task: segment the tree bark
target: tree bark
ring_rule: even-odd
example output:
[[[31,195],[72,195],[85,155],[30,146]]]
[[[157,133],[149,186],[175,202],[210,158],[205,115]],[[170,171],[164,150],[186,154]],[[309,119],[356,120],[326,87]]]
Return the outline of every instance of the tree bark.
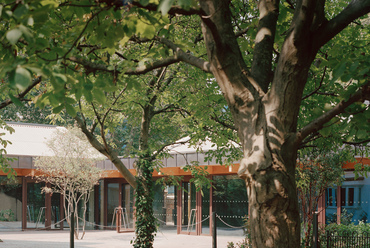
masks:
[[[201,6],[207,15],[202,18],[202,28],[210,64],[210,69],[219,84],[231,110],[242,146],[243,156],[238,174],[245,180],[248,193],[249,205],[249,214],[253,247],[299,247],[300,241],[300,223],[295,181],[295,166],[297,147],[295,140],[296,125],[301,96],[304,86],[291,82],[300,78],[304,81],[310,57],[306,59],[304,64],[296,63],[296,52],[281,60],[281,67],[276,69],[273,84],[280,86],[273,88],[266,94],[266,79],[262,79],[260,83],[253,79],[246,67],[233,32],[227,1],[202,1]],[[288,42],[284,52],[292,48]]]

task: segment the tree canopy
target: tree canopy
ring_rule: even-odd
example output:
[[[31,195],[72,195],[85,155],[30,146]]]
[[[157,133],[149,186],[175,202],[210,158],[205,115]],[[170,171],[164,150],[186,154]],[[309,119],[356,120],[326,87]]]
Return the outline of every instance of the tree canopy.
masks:
[[[0,7],[0,69],[4,98],[15,102],[41,76],[48,87],[33,98],[40,107],[51,106],[56,114],[64,109],[71,115],[79,117],[79,106],[85,103],[94,104],[99,111],[110,101],[106,97],[120,89],[128,89],[133,97],[143,85],[140,79],[148,80],[149,76],[160,77],[158,73],[168,67],[177,66],[186,77],[197,79],[197,84],[210,85],[216,81],[224,99],[215,94],[220,108],[214,111],[210,118],[199,121],[193,131],[200,137],[212,130],[227,136],[213,135],[220,144],[234,135],[236,130],[243,154],[238,175],[245,179],[249,194],[249,200],[252,241],[253,247],[298,247],[300,232],[295,177],[295,168],[298,148],[334,142],[344,142],[355,145],[369,142],[369,104],[370,94],[368,46],[369,39],[368,24],[369,1],[326,0],[268,1],[223,1],[219,0],[197,1],[184,0],[172,1],[111,1],[107,0],[59,1],[46,0],[34,1],[18,1],[6,0]],[[188,118],[195,115],[202,116],[202,100],[196,98],[188,101],[197,108],[183,115]],[[185,83],[177,86],[166,96],[174,98],[189,86]],[[229,129],[212,129],[209,120],[214,121]]]

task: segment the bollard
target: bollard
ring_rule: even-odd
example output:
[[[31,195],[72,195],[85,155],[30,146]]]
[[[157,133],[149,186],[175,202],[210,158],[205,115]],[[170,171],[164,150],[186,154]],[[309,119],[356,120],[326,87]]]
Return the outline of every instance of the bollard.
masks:
[[[217,233],[216,216],[216,212],[212,212],[212,248],[217,248]]]
[[[117,208],[119,209],[116,211],[116,227],[117,233],[120,233],[121,223],[121,215],[122,211],[121,208]]]
[[[316,211],[313,216],[313,248],[317,248],[319,247],[318,244],[318,214]]]
[[[71,212],[70,225],[70,248],[74,248],[74,221],[75,223],[74,218],[74,211]]]

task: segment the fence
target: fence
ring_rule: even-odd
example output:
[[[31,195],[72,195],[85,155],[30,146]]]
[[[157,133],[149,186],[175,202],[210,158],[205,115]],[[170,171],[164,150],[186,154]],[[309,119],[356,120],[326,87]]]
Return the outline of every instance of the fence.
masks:
[[[343,231],[343,232],[339,234],[336,232],[327,232],[326,237],[326,247],[329,248],[370,248],[370,235],[366,232],[364,232],[360,234],[355,231],[353,232]]]

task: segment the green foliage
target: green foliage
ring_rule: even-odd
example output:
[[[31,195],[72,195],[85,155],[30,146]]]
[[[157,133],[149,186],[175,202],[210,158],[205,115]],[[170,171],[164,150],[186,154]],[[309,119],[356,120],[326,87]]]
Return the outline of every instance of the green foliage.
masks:
[[[189,181],[189,183],[193,183],[197,191],[200,191],[203,197],[203,188],[210,189],[212,185],[212,181],[209,177],[209,174],[207,170],[208,166],[202,167],[200,167],[198,163],[192,163],[191,165],[187,165],[182,168],[185,172],[191,172],[192,177]]]
[[[133,247],[138,248],[149,248],[153,247],[154,238],[157,230],[157,224],[155,218],[153,214],[153,207],[154,193],[153,191],[154,183],[152,179],[153,167],[152,162],[144,157],[140,157],[137,163],[137,167],[138,175],[136,178],[137,186],[135,193],[136,220],[135,239],[130,242],[133,243]]]
[[[305,151],[301,151],[301,157],[300,157],[296,167],[296,182],[300,204],[300,208],[302,224],[302,230],[304,233],[303,242],[306,247],[308,247],[312,239],[312,229],[313,215],[317,208],[319,197],[322,196],[327,188],[340,185],[344,179],[344,170],[342,169],[343,163],[353,159],[353,154],[351,149],[338,149],[334,152],[330,146],[330,149],[306,149]]]
[[[341,236],[352,237],[354,238],[343,238],[341,244],[345,246],[346,247],[358,247],[358,241],[356,237],[362,238],[363,237],[367,237],[370,232],[370,224],[360,221],[358,225],[352,224],[354,223],[343,224],[337,225],[339,224],[333,223],[325,226],[325,229],[320,232],[320,238],[319,236],[320,243],[322,247],[326,247],[327,245],[327,239],[328,235],[337,236]]]
[[[243,220],[244,224],[244,232],[245,238],[243,241],[235,243],[235,244],[232,242],[228,242],[227,247],[228,248],[250,248],[252,247],[251,242],[250,224],[249,218],[246,215]]]
[[[370,36],[369,32],[364,31],[369,28],[368,17],[364,16],[349,26],[336,36],[321,49],[310,69],[308,81],[305,90],[300,112],[299,127],[303,127],[326,112],[331,109],[341,101],[346,100],[367,82],[369,75],[370,61],[366,55],[370,52],[368,44]],[[370,104],[366,102],[357,102],[348,107],[345,111],[330,121],[317,133],[309,137],[306,145],[320,145],[324,146],[341,145],[345,142],[349,142],[353,145],[358,145],[367,140],[369,136],[370,124],[367,120],[370,115]],[[332,17],[339,13],[342,9],[341,3],[345,3],[345,1],[328,1],[326,5],[328,15]]]
[[[5,173],[6,173],[8,178],[15,178],[16,174],[16,173],[12,167],[11,169],[9,162],[11,162],[15,160],[13,158],[9,158],[6,156],[7,152],[6,153],[6,148],[11,142],[2,138],[1,137],[5,135],[5,133],[4,132],[0,132],[0,143],[1,146],[0,151],[0,170],[1,170]],[[14,129],[6,124],[1,118],[0,121],[0,128],[10,134],[14,133]]]
[[[339,225],[335,223],[330,224],[325,227],[325,230],[336,234],[341,235],[345,233],[346,232],[348,233],[357,232],[358,235],[360,235],[366,232],[366,233],[370,233],[370,223],[358,222],[360,223],[356,225],[352,223],[342,224]]]
[[[10,222],[11,221],[16,221],[14,212],[10,209],[6,209],[4,210],[0,210],[0,221],[6,221]]]
[[[182,187],[181,183],[183,179],[183,176],[165,175],[164,173],[164,176],[156,180],[155,183],[162,186],[162,190],[169,186]]]
[[[352,219],[354,214],[350,212],[347,209],[343,208],[340,217],[340,221],[341,225],[346,226],[351,224],[352,223]],[[337,212],[326,217],[326,221],[329,225],[338,223],[337,222]]]

